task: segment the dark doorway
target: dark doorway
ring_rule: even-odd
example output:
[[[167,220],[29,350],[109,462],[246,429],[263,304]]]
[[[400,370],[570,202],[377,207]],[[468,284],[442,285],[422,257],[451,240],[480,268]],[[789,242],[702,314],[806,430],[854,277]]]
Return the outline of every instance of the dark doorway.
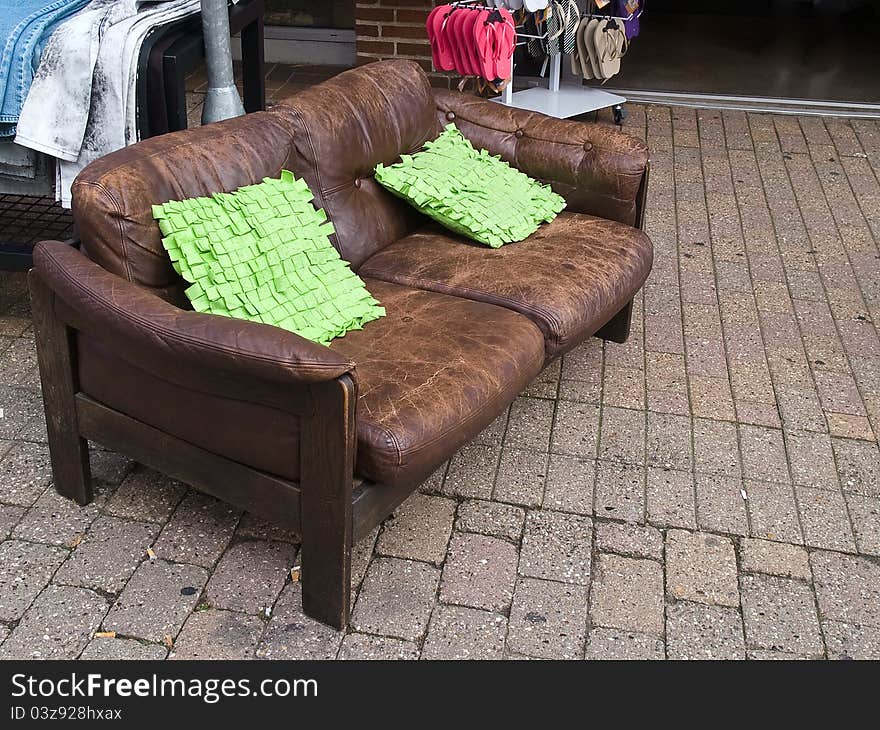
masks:
[[[621,89],[680,93],[779,98],[880,104],[880,0],[767,0],[755,3],[740,2],[700,3],[677,0],[648,0],[641,25],[641,34],[632,41],[620,73],[609,85]]]

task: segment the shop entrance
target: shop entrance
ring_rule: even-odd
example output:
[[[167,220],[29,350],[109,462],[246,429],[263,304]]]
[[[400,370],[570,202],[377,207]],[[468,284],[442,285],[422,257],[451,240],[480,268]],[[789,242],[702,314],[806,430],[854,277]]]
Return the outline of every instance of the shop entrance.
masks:
[[[698,3],[691,0],[647,0],[639,37],[633,40],[622,65],[621,73],[609,83],[633,100],[642,92],[670,99],[670,95],[754,98],[757,102],[772,100],[802,100],[808,108],[854,110],[865,104],[874,107],[872,114],[880,113],[880,0],[764,0],[760,2],[732,2]]]

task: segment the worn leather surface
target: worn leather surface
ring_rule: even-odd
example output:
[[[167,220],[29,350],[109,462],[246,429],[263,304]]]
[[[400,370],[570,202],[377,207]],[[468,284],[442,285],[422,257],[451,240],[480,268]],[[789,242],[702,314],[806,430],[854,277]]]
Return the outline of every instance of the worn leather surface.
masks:
[[[56,311],[79,330],[83,389],[114,407],[209,450],[290,479],[298,476],[298,415],[309,416],[311,384],[350,374],[358,385],[356,474],[388,484],[417,483],[491,422],[537,374],[545,361],[593,333],[633,296],[651,267],[651,243],[630,225],[648,153],[642,143],[609,128],[550,119],[449,92],[434,93],[417,63],[394,61],[357,68],[287,100],[272,110],[140,142],[89,165],[74,185],[74,214],[84,253],[57,243],[40,244],[35,253],[35,271],[56,293]],[[337,229],[335,243],[387,309],[389,315],[324,347],[277,328],[186,311],[182,283],[168,263],[151,210],[153,203],[235,189],[287,168],[306,179]],[[419,148],[453,120],[467,137],[562,192],[571,209],[527,241],[493,251],[446,234],[373,182],[373,168]]]
[[[280,114],[286,113],[294,131],[290,170],[305,179],[316,196],[316,204],[325,209],[336,230],[334,241],[343,258],[357,268],[367,257],[413,230],[423,219],[409,205],[390,194],[373,179],[373,171],[378,163],[395,163],[401,154],[415,152],[438,134],[432,91],[426,75],[415,62],[395,60],[371,64],[350,70],[282,101],[273,110]]]
[[[148,139],[110,154],[89,165],[79,174],[72,187],[72,211],[84,253],[107,270],[150,289],[167,300],[188,308],[181,280],[172,268],[162,245],[158,226],[152,215],[151,206],[172,200],[234,190],[242,186],[258,182],[267,176],[277,177],[288,163],[292,134],[283,117],[269,110],[222,122]]]
[[[459,92],[435,90],[438,123],[442,125],[453,123],[477,147],[498,155],[528,175],[548,183],[568,201],[568,211],[586,213],[632,225],[636,223],[636,197],[648,159],[648,151],[644,142],[608,126],[556,119],[534,112],[511,108]]]
[[[331,350],[357,362],[359,397],[357,405],[357,474],[386,484],[418,483],[491,423],[539,372],[543,364],[543,339],[539,330],[525,317],[504,308],[365,278],[368,289],[387,308],[388,316],[332,342]]]
[[[562,212],[552,223],[544,225],[527,240],[492,249],[453,234],[435,224],[430,224],[384,249],[366,261],[360,271],[361,275],[504,306],[526,315],[539,326],[546,340],[547,357],[551,358],[570,349],[594,333],[628,302],[644,282],[651,268],[653,253],[651,242],[643,232],[623,224],[582,214]]]
[[[180,386],[145,369],[114,353],[112,347],[80,333],[76,337],[80,389],[96,400],[135,419],[217,455],[295,481],[299,481],[299,418],[279,408]]]
[[[255,381],[284,384],[309,383],[333,379],[353,370],[355,364],[342,355],[286,330],[263,324],[183,310],[164,301],[149,291],[108,272],[71,246],[58,242],[41,242],[34,249],[34,267],[38,275],[56,293],[57,305],[66,317],[76,318],[77,328],[111,347],[131,361],[171,379],[197,380],[209,387],[221,387],[231,379],[251,378]]]

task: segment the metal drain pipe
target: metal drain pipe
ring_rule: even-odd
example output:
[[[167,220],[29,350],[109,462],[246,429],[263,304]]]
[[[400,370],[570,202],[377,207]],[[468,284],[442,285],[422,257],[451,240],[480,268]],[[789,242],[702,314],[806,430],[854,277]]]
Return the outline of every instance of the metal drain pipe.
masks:
[[[245,111],[235,83],[232,64],[227,0],[201,0],[201,9],[208,81],[208,87],[203,108],[202,123],[206,124],[238,116],[244,115]]]

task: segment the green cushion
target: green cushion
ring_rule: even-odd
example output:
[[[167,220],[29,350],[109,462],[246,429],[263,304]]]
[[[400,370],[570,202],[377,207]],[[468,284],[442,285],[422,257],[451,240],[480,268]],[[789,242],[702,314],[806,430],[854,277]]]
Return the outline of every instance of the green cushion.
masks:
[[[536,231],[541,223],[552,221],[565,206],[564,198],[485,150],[476,150],[451,123],[436,140],[426,143],[423,150],[413,155],[401,155],[401,162],[389,166],[379,165],[375,171],[375,178],[382,185],[452,231],[495,248],[507,243],[524,240]]]
[[[265,178],[262,183],[241,188],[235,192],[153,205],[153,215],[159,222],[163,243],[175,269],[190,285],[185,292],[196,311],[251,320],[285,328],[309,339],[323,344],[386,314],[327,238],[334,230],[323,209],[313,207],[313,196],[306,183],[284,170],[280,179]]]

